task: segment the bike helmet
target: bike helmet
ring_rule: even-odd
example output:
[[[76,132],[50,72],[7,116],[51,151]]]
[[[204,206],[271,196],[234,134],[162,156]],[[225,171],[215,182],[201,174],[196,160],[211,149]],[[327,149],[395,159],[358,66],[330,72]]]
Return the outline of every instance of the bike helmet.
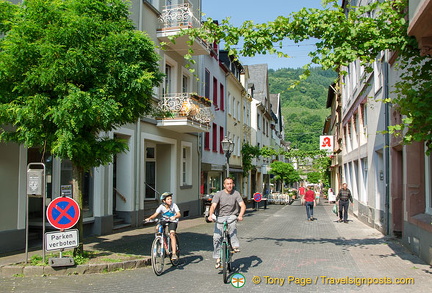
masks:
[[[174,195],[170,192],[165,192],[161,194],[160,200],[162,201],[166,199],[166,197]]]

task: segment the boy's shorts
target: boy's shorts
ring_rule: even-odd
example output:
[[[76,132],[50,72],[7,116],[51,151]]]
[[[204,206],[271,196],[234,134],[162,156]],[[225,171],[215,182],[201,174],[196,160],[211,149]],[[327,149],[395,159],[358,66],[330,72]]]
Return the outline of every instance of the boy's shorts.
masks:
[[[168,222],[168,231],[176,231],[178,223],[176,222]],[[162,224],[164,227],[167,222],[165,221],[163,221],[159,224]]]
[[[176,222],[169,222],[168,227],[169,228],[168,231],[176,231],[178,223]]]

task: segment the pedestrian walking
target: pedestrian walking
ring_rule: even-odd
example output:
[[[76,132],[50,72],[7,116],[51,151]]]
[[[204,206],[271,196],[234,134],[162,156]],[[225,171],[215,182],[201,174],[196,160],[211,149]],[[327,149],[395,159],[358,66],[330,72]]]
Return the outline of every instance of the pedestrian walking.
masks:
[[[231,220],[231,218],[236,217],[238,221],[243,221],[243,216],[246,210],[246,206],[239,192],[234,189],[234,183],[232,178],[226,177],[223,184],[224,189],[216,193],[213,197],[208,219],[211,221],[216,221],[216,216],[219,222],[222,222],[226,220]],[[220,247],[223,229],[223,224],[215,223],[213,238],[213,243],[214,247],[213,258],[216,259],[216,263],[215,268],[217,269],[221,266],[220,253]],[[237,235],[236,221],[234,221],[228,225],[228,230],[234,252],[239,252],[239,241]]]
[[[348,222],[348,216],[349,202],[353,203],[352,195],[350,190],[347,187],[347,183],[343,183],[341,188],[336,198],[336,201],[339,206],[339,222],[349,223]]]
[[[319,205],[320,201],[321,189],[319,187],[315,187],[315,201],[316,205]]]
[[[329,203],[335,203],[336,201],[336,195],[334,193],[332,188],[330,187],[328,190],[328,199]]]
[[[303,198],[305,194],[306,190],[306,189],[303,185],[303,183],[302,183],[300,188],[299,189],[299,194],[301,198]]]
[[[308,184],[307,189],[307,190],[304,196],[302,201],[303,201],[306,207],[306,212],[308,221],[313,221],[314,219],[313,212],[314,206],[316,206],[315,196],[315,192],[312,190],[312,186]]]

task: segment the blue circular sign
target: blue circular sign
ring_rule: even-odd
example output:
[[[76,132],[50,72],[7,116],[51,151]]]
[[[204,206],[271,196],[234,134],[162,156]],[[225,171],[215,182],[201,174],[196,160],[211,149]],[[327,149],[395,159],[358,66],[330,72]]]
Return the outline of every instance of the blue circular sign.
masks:
[[[80,209],[77,203],[74,199],[67,197],[59,197],[51,201],[49,205],[46,212],[48,221],[54,228],[61,229],[68,229],[74,226],[78,222],[80,215]]]
[[[256,192],[253,196],[255,202],[260,202],[262,200],[262,196],[261,194],[257,192],[257,194]]]

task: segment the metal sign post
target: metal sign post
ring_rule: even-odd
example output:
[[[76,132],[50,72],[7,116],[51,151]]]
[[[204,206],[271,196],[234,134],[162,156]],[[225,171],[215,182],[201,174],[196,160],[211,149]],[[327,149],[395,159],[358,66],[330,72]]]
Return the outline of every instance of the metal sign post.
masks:
[[[29,163],[27,167],[27,186],[26,209],[26,235],[25,262],[28,263],[28,257],[29,227],[29,215],[28,217],[29,209],[29,197],[43,198],[42,199],[43,218],[42,223],[43,235],[45,235],[45,224],[46,220],[45,217],[46,195],[45,164],[41,163]],[[45,237],[41,237],[43,238],[42,248],[43,246],[43,261],[45,264]],[[43,169],[30,169],[30,166],[41,166]]]

